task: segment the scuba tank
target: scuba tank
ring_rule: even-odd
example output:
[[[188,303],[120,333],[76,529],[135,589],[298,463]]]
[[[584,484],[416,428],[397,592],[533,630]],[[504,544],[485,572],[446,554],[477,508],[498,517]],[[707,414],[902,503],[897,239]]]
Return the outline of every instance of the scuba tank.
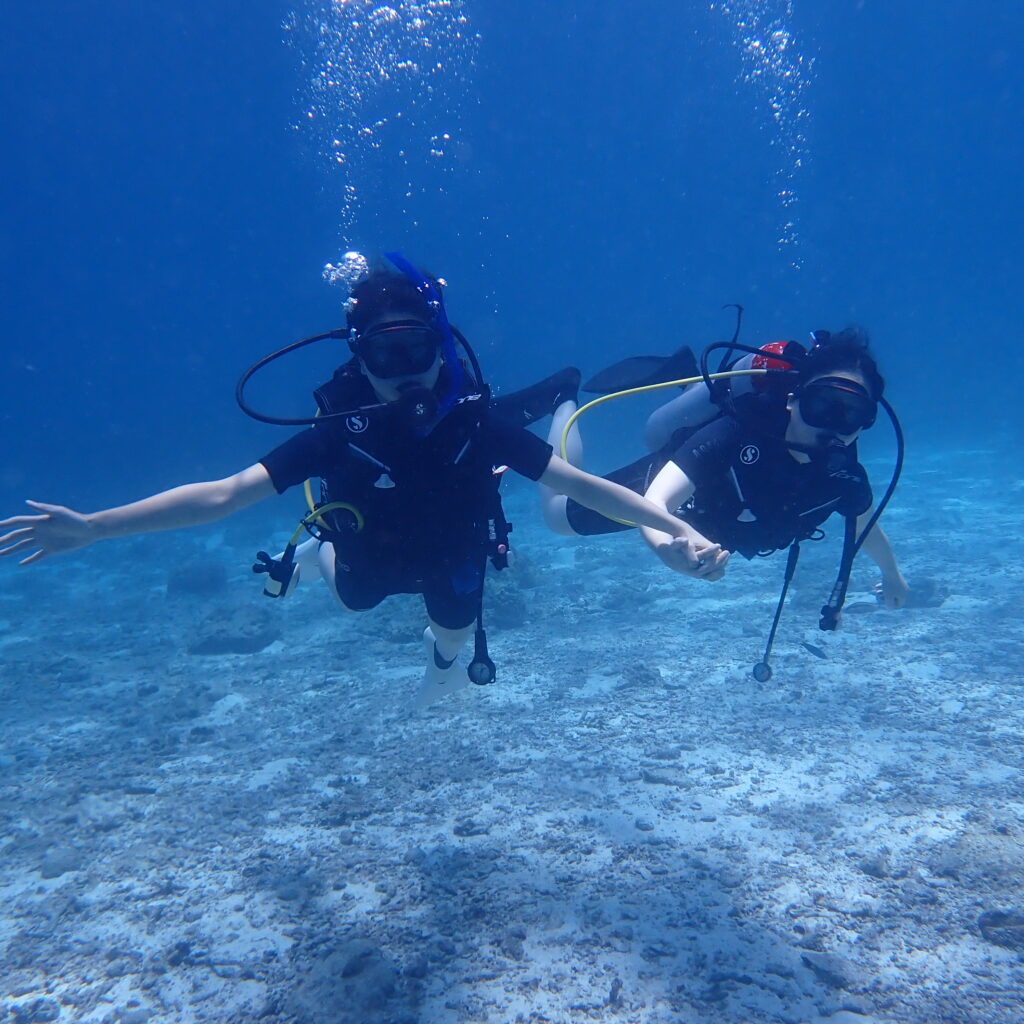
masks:
[[[654,411],[645,424],[645,442],[649,451],[660,451],[678,430],[693,431],[714,419],[722,413],[721,398],[703,381],[698,381],[687,386],[682,393]],[[738,359],[721,368],[735,371],[754,370],[791,371],[799,359],[807,351],[796,341],[774,341],[763,346],[756,352],[746,352]],[[734,398],[744,395],[770,393],[787,387],[786,378],[772,373],[761,376],[737,376],[729,380],[727,386],[729,394]]]

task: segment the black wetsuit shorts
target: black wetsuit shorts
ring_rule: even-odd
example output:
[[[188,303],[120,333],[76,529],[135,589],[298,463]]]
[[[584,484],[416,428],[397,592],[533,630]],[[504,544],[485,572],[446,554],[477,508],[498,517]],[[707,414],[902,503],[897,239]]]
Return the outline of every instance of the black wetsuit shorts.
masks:
[[[410,566],[397,566],[385,559],[381,559],[378,552],[364,550],[335,555],[335,588],[342,603],[352,611],[368,610],[377,606],[387,597],[394,594],[422,594],[429,618],[438,625],[447,629],[458,630],[470,625],[477,617],[481,596],[483,573],[482,557],[475,561],[467,559],[464,564],[454,567],[417,569]]]

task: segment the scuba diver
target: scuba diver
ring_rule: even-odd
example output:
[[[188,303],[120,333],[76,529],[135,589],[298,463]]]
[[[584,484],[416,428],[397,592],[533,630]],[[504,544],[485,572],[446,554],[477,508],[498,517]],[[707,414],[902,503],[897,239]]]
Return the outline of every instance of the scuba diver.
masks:
[[[883,394],[884,384],[862,329],[849,328],[839,333],[815,332],[809,351],[796,342],[777,342],[757,350],[732,342],[709,346],[701,358],[699,373],[680,395],[651,414],[645,431],[650,453],[605,478],[635,490],[685,524],[683,537],[595,512],[541,481],[544,520],[555,533],[584,536],[617,532],[638,525],[645,542],[666,565],[685,575],[714,582],[724,576],[732,551],[750,559],[790,547],[786,577],[764,659],[754,670],[759,679],[771,678],[768,656],[802,541],[822,538],[821,526],[834,512],[846,518],[844,551],[837,582],[821,615],[820,628],[830,630],[838,625],[853,558],[861,545],[882,571],[875,595],[887,608],[901,608],[909,591],[878,518],[893,491],[902,463],[902,431]],[[693,355],[685,348],[670,358],[634,357],[596,375],[583,389],[605,393],[665,386],[663,382],[699,369]],[[872,488],[857,458],[856,442],[861,431],[873,426],[880,403],[891,416],[898,442],[897,470],[880,506],[872,513]],[[556,409],[549,439],[576,466],[582,462],[582,445],[575,419],[579,414],[571,400]],[[722,348],[747,354],[731,363],[724,356],[720,375],[708,374],[709,353]]]
[[[422,594],[429,623],[423,635],[428,657],[418,703],[426,703],[467,683],[456,678],[456,659],[476,623],[476,646],[467,679],[483,685],[495,679],[483,628],[483,579],[487,557],[499,568],[507,561],[508,531],[498,496],[501,470],[507,467],[564,495],[596,515],[627,518],[669,536],[684,536],[686,525],[628,488],[585,473],[554,454],[550,444],[522,427],[576,396],[580,372],[571,369],[493,404],[471,348],[447,319],[440,280],[423,274],[398,253],[388,253],[394,271],[378,265],[353,285],[347,307],[347,327],[301,340],[259,361],[240,379],[236,395],[244,411],[267,422],[306,426],[256,463],[224,479],[186,484],[125,505],[84,515],[63,506],[28,501],[36,513],[1,520],[0,556],[23,555],[22,566],[104,539],[210,523],[305,481],[310,511],[280,557],[260,552],[253,571],[266,574],[266,594],[286,597],[302,573],[322,575],[346,610],[370,609],[394,593]],[[346,339],[351,356],[316,392],[317,416],[285,420],[257,413],[245,401],[244,386],[267,363],[303,345],[330,339]],[[320,501],[313,501],[309,478],[321,480]],[[305,530],[313,536],[304,544],[297,543]]]

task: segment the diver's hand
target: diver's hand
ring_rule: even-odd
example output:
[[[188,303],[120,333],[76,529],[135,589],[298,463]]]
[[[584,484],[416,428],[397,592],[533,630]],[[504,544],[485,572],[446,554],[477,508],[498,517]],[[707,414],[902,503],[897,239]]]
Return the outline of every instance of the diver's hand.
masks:
[[[677,537],[657,547],[657,554],[664,564],[675,571],[688,576],[713,581],[723,578],[730,553],[722,549],[720,545],[681,537]]]
[[[894,574],[883,575],[882,581],[875,585],[874,592],[878,601],[886,608],[895,610],[905,607],[909,591],[909,586],[899,571]]]
[[[96,532],[88,517],[63,506],[46,504],[29,500],[25,503],[42,514],[16,516],[0,521],[0,528],[8,528],[9,532],[0,537],[0,557],[29,552],[18,564],[29,565],[49,556],[83,547],[97,539]]]

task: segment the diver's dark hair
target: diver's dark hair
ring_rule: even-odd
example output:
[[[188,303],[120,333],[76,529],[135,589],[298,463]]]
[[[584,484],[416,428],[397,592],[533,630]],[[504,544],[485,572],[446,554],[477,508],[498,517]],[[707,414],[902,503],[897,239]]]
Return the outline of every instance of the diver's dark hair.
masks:
[[[411,281],[404,275],[382,267],[372,268],[368,274],[357,281],[351,289],[347,318],[347,325],[360,333],[383,317],[396,314],[430,323],[434,320],[434,314],[425,298]],[[432,282],[440,295],[441,287],[439,280],[428,276],[428,280]]]
[[[869,341],[867,332],[862,327],[852,326],[819,342],[798,364],[800,383],[840,370],[858,370],[863,377],[871,397],[877,401],[884,393],[885,381],[879,371],[875,360],[868,350]]]

